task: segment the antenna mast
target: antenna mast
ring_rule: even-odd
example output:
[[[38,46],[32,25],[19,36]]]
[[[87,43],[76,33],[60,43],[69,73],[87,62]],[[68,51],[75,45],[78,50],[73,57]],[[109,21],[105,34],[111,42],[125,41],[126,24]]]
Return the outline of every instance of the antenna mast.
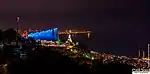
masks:
[[[16,22],[17,22],[17,28],[16,33],[17,31],[16,38],[16,46],[18,46],[18,35],[19,25],[19,21],[20,19],[18,15]]]

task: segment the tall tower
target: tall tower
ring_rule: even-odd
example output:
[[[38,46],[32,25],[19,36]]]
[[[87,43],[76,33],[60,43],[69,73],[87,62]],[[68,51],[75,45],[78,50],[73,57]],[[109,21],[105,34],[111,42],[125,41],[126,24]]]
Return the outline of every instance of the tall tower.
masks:
[[[140,58],[141,57],[140,50],[139,48],[138,53],[138,57]]]
[[[17,29],[16,33],[17,31],[16,38],[16,46],[18,46],[18,34],[19,26],[19,22],[20,18],[18,16],[16,21],[17,23]]]
[[[145,58],[145,51],[143,49],[143,58]]]

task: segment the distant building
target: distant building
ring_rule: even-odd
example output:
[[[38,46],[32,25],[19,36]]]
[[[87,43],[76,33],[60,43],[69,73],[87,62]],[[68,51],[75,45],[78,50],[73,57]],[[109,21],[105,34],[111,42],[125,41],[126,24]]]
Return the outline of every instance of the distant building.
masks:
[[[36,40],[43,40],[52,41],[50,40],[56,41],[58,38],[58,29],[56,28],[52,29],[49,29],[45,31],[37,32],[28,34],[27,38],[28,36],[28,38],[32,38]]]

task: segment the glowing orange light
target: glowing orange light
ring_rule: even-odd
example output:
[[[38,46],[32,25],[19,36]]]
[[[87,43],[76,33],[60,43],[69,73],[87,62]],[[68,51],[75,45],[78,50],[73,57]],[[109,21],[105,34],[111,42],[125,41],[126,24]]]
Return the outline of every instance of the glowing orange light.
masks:
[[[26,30],[22,35],[22,37],[27,37],[28,33]]]

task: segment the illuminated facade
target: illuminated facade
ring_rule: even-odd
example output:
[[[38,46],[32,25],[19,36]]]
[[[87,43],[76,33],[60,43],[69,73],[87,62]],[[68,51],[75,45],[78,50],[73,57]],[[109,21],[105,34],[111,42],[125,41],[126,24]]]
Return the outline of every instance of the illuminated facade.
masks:
[[[53,28],[55,29],[49,29],[45,31],[37,32],[28,34],[28,38],[33,38],[37,40],[39,39],[42,40],[49,40],[47,41],[53,40],[54,41],[58,39],[58,28]]]

